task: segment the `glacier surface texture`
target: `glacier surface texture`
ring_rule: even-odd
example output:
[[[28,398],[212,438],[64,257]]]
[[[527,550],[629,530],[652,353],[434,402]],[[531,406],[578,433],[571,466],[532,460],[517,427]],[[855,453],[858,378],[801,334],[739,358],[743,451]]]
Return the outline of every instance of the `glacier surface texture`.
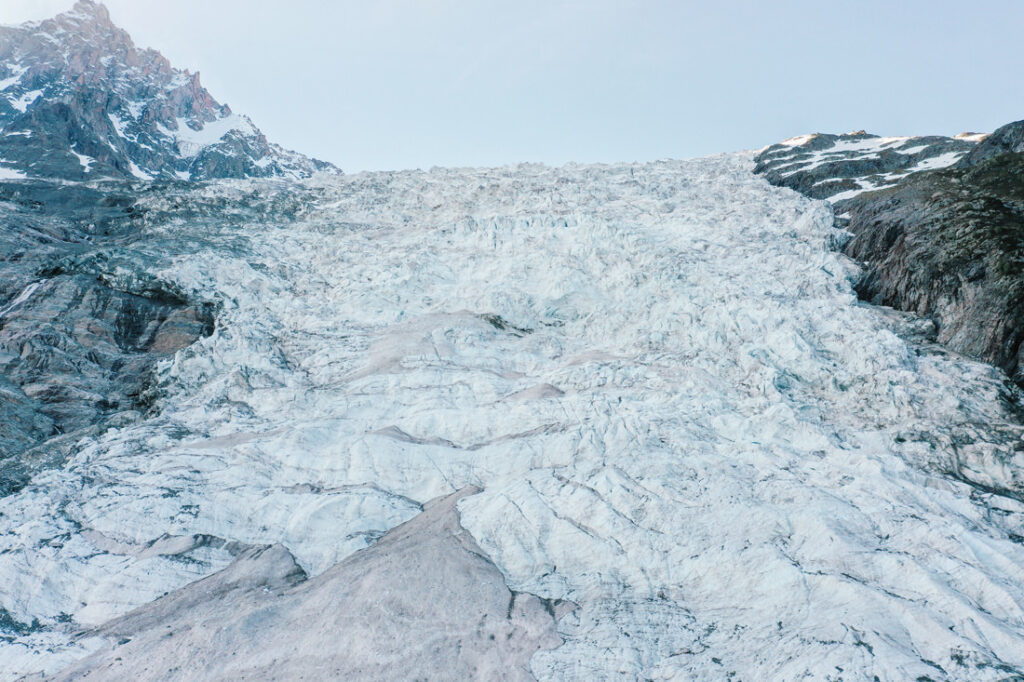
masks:
[[[647,164],[419,171],[314,177],[304,181],[230,180],[153,189],[142,197],[144,237],[120,257],[218,307],[216,331],[160,363],[153,387],[154,410],[80,442],[65,465],[37,473],[30,485],[0,501],[0,608],[21,629],[0,639],[8,676],[57,671],[97,650],[99,637],[78,635],[222,569],[252,547],[280,543],[313,579],[420,513],[425,502],[475,485],[457,504],[461,524],[515,592],[576,607],[558,612],[559,646],[538,648],[526,665],[538,679],[1003,679],[1024,669],[1024,447],[1003,400],[1005,376],[997,369],[913,342],[914,318],[859,303],[851,285],[857,266],[835,249],[845,238],[827,206],[755,177],[751,153]]]

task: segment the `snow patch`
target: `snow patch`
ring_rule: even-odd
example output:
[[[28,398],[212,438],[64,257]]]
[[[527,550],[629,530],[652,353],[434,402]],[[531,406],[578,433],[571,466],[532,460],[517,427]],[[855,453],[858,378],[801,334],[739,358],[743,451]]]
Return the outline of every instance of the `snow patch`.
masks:
[[[937,156],[927,159],[908,169],[908,173],[913,173],[944,168],[952,165],[964,156],[964,152],[948,152]]]
[[[9,99],[10,104],[16,109],[22,113],[26,112],[27,108],[43,95],[43,90],[34,90],[25,93],[16,99]]]
[[[13,74],[5,79],[0,80],[0,92],[6,90],[20,81],[22,77],[27,71],[29,67],[18,65],[9,67]]]
[[[818,134],[806,134],[792,137],[782,141],[779,144],[787,146],[801,146],[818,137]]]
[[[13,168],[0,166],[0,180],[16,180],[27,179],[28,176],[22,172]]]
[[[95,162],[94,158],[71,150],[71,153],[76,157],[77,157],[82,167],[84,172],[88,173],[91,169],[91,165]]]
[[[246,116],[232,114],[223,118],[204,123],[202,129],[196,131],[188,125],[188,120],[184,118],[177,119],[177,130],[172,131],[162,126],[160,131],[174,139],[183,158],[192,158],[199,154],[203,149],[219,142],[231,132],[237,132],[243,136],[251,136],[256,134],[256,128]]]
[[[133,176],[139,179],[144,180],[152,180],[153,176],[149,174],[144,171],[132,161],[129,161],[130,165],[130,171]]]
[[[5,316],[18,306],[27,301],[38,288],[48,280],[44,279],[30,284],[22,291],[7,305],[0,310],[0,318]]]

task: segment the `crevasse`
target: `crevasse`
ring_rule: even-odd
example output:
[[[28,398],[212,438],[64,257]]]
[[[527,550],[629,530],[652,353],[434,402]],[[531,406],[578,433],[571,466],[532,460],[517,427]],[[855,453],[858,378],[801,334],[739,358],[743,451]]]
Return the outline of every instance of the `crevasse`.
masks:
[[[423,502],[473,483],[484,490],[460,503],[463,524],[504,574],[511,588],[580,605],[558,625],[566,644],[534,655],[531,671],[540,679],[653,678],[827,679],[1000,678],[1024,665],[1024,505],[957,479],[1008,489],[1019,485],[1018,429],[1002,410],[998,371],[953,355],[922,351],[895,334],[898,316],[858,303],[850,285],[856,267],[833,248],[842,237],[826,207],[752,175],[750,154],[648,164],[416,171],[316,178],[304,182],[228,181],[152,194],[145,246],[134,256],[155,274],[220,305],[217,330],[160,367],[156,414],[82,442],[71,461],[0,504],[0,605],[21,623],[37,618],[45,629],[0,643],[14,673],[57,668],[89,650],[88,640],[72,643],[56,621],[97,624],[226,565],[232,545],[282,542],[309,572],[318,573],[417,513]]]

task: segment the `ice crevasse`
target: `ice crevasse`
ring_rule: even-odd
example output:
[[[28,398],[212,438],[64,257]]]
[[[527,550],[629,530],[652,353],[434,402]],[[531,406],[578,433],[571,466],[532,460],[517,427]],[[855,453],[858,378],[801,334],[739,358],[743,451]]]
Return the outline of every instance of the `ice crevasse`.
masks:
[[[534,654],[529,668],[537,678],[858,679],[1000,679],[1024,667],[1024,505],[1011,494],[1022,489],[1021,431],[1003,407],[1004,377],[988,366],[916,345],[902,334],[915,320],[859,303],[850,285],[857,267],[834,248],[843,237],[826,206],[753,176],[751,154],[644,164],[411,171],[280,181],[224,181],[157,192],[144,199],[151,216],[138,256],[154,274],[219,305],[217,330],[159,367],[156,413],[84,440],[64,467],[44,472],[0,506],[0,605],[19,623],[39,619],[43,630],[0,642],[0,653],[24,670],[64,665],[89,647],[47,627],[63,620],[96,625],[227,565],[234,545],[283,543],[309,573],[318,574],[418,513],[421,503],[472,484],[482,491],[459,502],[461,522],[515,590],[579,605],[558,623],[562,646]]]

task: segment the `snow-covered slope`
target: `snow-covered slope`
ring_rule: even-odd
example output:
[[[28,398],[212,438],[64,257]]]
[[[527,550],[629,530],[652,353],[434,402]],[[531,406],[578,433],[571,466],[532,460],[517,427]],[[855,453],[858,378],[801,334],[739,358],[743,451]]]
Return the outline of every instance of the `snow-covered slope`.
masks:
[[[307,177],[318,170],[337,171],[331,165],[270,144],[248,118],[215,101],[200,83],[199,75],[176,69],[158,51],[137,49],[128,34],[111,23],[106,7],[91,0],[79,0],[70,11],[45,21],[0,28],[0,177],[53,177],[76,180],[104,177],[190,179],[194,180],[227,177]]]
[[[1001,679],[1024,672],[1024,451],[1021,429],[1003,408],[1004,376],[989,366],[913,344],[914,319],[860,304],[850,285],[855,266],[834,248],[843,237],[826,206],[755,177],[751,155],[641,165],[540,167],[323,176],[303,182],[224,181],[197,188],[173,187],[142,197],[142,241],[118,257],[142,263],[152,275],[220,305],[216,331],[161,363],[153,415],[125,415],[121,426],[82,440],[62,468],[39,471],[30,485],[0,501],[0,603],[7,633],[0,646],[8,677],[41,669],[55,671],[99,646],[95,638],[70,639],[75,627],[98,625],[223,567],[250,546],[282,543],[310,574],[320,574],[420,512],[420,503],[474,484],[482,491],[460,501],[461,522],[515,591],[579,605],[557,623],[565,644],[533,654],[529,668],[540,679]]]
[[[895,186],[901,180],[916,173],[949,167],[969,153],[986,134],[965,133],[951,137],[935,136],[913,137],[882,137],[858,131],[842,135],[822,134],[801,135],[767,147],[758,153],[756,172],[764,174],[772,184],[789,187],[813,198],[826,199],[834,205],[866,192]]]

